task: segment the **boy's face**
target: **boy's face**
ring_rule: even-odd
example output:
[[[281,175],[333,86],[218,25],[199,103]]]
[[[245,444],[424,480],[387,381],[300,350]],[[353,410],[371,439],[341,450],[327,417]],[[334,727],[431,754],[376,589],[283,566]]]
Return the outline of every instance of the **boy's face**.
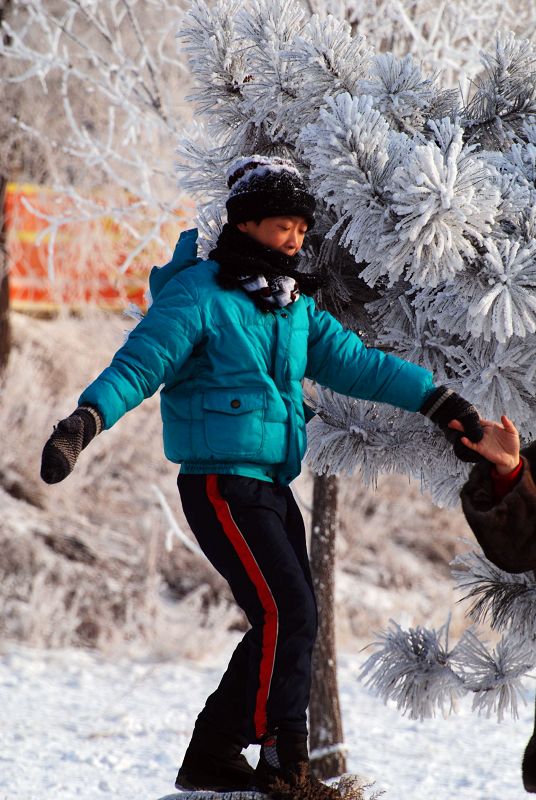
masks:
[[[298,216],[277,216],[265,218],[258,223],[253,220],[236,224],[238,229],[265,246],[290,256],[295,255],[301,248],[308,225],[304,217]]]

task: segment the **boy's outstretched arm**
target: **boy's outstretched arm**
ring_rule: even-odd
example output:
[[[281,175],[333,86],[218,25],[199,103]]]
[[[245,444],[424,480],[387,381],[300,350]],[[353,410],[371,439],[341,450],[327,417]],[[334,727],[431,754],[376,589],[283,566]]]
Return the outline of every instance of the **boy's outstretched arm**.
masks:
[[[200,315],[196,300],[179,279],[171,280],[162,290],[146,315],[130,334],[125,344],[117,351],[111,363],[84,391],[79,399],[79,406],[70,416],[58,423],[42,451],[41,476],[46,483],[56,483],[67,477],[73,469],[80,453],[101,430],[109,428],[123,415],[149,397],[162,385],[170,381],[184,363],[202,334]]]
[[[444,386],[436,387],[430,371],[393,355],[374,348],[367,348],[354,332],[346,329],[329,313],[315,309],[313,301],[309,300],[308,309],[310,322],[306,376],[338,392],[352,397],[385,403],[410,411],[423,413],[441,428],[453,445],[457,456],[463,460],[472,461],[480,460],[480,455],[462,445],[459,430],[448,429],[449,422],[458,418],[465,434],[474,442],[482,438],[479,414],[475,407],[461,396]]]

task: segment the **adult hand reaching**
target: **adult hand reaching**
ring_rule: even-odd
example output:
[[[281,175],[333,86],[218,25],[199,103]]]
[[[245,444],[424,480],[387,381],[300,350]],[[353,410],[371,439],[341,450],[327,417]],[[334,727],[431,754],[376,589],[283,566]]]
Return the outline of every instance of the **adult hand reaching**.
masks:
[[[504,415],[501,418],[501,424],[488,420],[481,419],[480,423],[483,431],[483,438],[478,442],[472,442],[467,436],[462,436],[460,441],[468,448],[474,451],[490,462],[494,464],[499,474],[507,474],[518,466],[520,459],[520,445],[519,434],[515,426],[509,418]],[[452,420],[447,426],[463,433],[463,427],[458,420]]]

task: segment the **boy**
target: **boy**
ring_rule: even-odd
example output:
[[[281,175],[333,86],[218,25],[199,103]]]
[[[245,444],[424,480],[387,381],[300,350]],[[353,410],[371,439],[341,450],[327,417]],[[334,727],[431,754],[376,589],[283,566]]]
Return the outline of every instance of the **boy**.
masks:
[[[196,258],[195,231],[182,234],[171,263],[150,275],[154,304],[103,373],[81,394],[79,408],[58,426],[44,449],[42,475],[47,482],[61,481],[72,469],[79,453],[101,429],[110,427],[125,413],[162,386],[161,403],[166,457],[181,464],[178,484],[185,516],[207,557],[228,582],[252,626],[235,651],[217,690],[209,697],[196,722],[193,735],[177,777],[176,787],[219,790],[252,788],[281,794],[283,782],[293,797],[333,798],[337,792],[312,778],[308,762],[306,712],[309,696],[312,652],[316,630],[316,607],[306,549],[303,521],[288,485],[299,473],[306,442],[301,380],[306,376],[343,394],[387,403],[424,414],[445,428],[454,417],[463,421],[466,435],[476,442],[481,434],[478,413],[468,402],[443,387],[435,388],[431,373],[378,350],[366,349],[357,334],[346,330],[327,312],[318,311],[307,293],[318,285],[316,277],[296,272],[298,256],[306,231],[314,225],[315,202],[296,167],[284,159],[253,156],[235,161],[228,173],[229,195],[226,204],[228,220],[208,261]],[[240,751],[250,743],[261,743],[260,763],[253,772]]]

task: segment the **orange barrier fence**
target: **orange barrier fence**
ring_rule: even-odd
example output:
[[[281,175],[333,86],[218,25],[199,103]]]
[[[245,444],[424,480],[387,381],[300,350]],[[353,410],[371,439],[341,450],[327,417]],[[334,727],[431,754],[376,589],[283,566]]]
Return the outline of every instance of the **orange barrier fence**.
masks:
[[[154,264],[162,264],[169,260],[180,231],[186,227],[192,216],[192,208],[181,209],[160,233],[166,246],[152,244],[139,253],[126,271],[120,270],[127,256],[136,247],[136,240],[111,218],[98,216],[95,220],[69,223],[60,227],[53,242],[45,231],[49,225],[45,216],[73,217],[75,209],[74,200],[42,186],[11,183],[7,186],[5,202],[10,299],[13,308],[20,310],[53,310],[60,307],[79,308],[90,305],[113,310],[122,310],[131,302],[144,307],[148,273]],[[52,249],[54,254],[53,263],[49,263]],[[98,197],[94,204],[98,208]]]

